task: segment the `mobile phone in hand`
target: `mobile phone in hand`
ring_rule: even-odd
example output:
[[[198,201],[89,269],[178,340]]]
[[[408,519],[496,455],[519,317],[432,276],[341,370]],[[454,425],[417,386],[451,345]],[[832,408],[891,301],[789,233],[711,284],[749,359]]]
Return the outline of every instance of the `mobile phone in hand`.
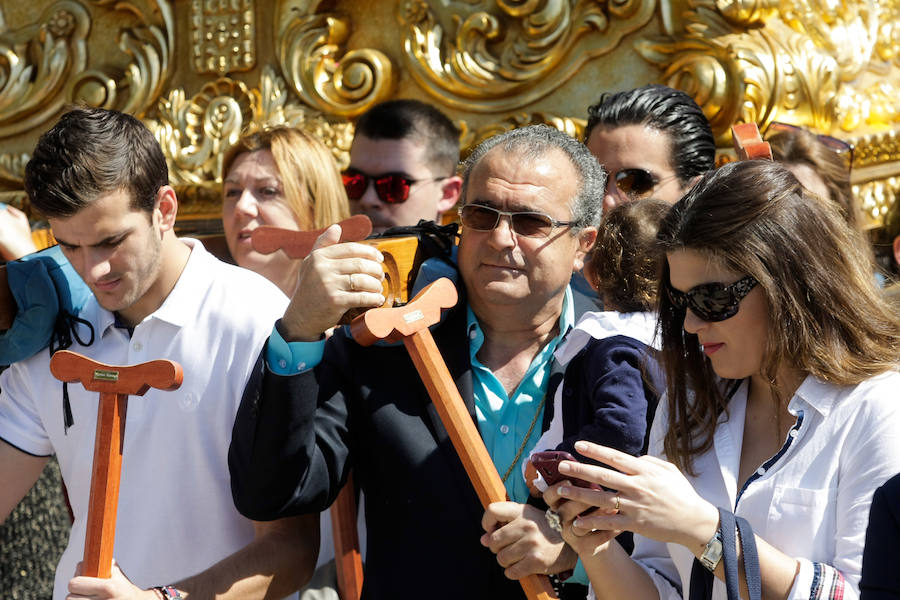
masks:
[[[569,475],[560,474],[558,468],[560,461],[566,460],[578,462],[571,454],[565,451],[560,451],[555,450],[549,451],[536,452],[531,457],[531,461],[544,480],[548,485],[552,485],[568,479],[574,486],[592,489],[603,489],[598,484],[582,480]]]

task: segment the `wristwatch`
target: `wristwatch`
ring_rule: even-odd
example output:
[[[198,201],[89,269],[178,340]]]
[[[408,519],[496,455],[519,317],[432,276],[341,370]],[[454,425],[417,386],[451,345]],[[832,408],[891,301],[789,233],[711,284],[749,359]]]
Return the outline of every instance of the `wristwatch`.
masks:
[[[712,572],[715,570],[721,559],[723,554],[723,547],[721,527],[716,530],[714,535],[706,545],[704,551],[698,559],[705,568]]]

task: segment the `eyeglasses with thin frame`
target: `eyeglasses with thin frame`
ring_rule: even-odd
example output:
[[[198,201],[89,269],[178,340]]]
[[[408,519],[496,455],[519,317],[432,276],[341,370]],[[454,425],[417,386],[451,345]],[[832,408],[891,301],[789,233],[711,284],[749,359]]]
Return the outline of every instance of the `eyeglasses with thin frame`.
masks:
[[[671,302],[680,309],[690,308],[694,314],[704,321],[711,322],[719,322],[731,318],[738,312],[740,303],[758,283],[756,279],[749,275],[729,285],[716,282],[698,285],[685,293],[673,288],[670,283],[666,285],[667,294]]]
[[[557,221],[545,213],[537,212],[513,212],[501,211],[491,207],[477,204],[466,204],[458,211],[463,227],[479,231],[490,231],[498,226],[501,218],[508,218],[512,231],[521,236],[533,238],[546,238],[551,234],[554,228],[577,226],[578,221]]]
[[[362,198],[369,186],[370,181],[374,182],[376,194],[380,201],[390,204],[401,204],[409,198],[411,187],[417,183],[430,182],[446,179],[448,177],[437,177],[418,179],[412,179],[400,173],[390,173],[379,175],[370,175],[356,169],[348,169],[342,173],[342,180],[349,199],[358,200]]]
[[[772,133],[781,131],[792,132],[803,132],[813,134],[818,141],[845,159],[849,173],[852,168],[854,153],[854,148],[853,144],[835,137],[823,134],[815,134],[804,128],[799,126],[783,122],[773,121],[768,125],[767,132],[767,136]]]
[[[617,171],[613,178],[616,186],[621,192],[632,200],[644,199],[650,195],[656,186],[676,177],[677,173],[664,178],[658,178],[650,172],[644,169],[636,168],[627,168]]]

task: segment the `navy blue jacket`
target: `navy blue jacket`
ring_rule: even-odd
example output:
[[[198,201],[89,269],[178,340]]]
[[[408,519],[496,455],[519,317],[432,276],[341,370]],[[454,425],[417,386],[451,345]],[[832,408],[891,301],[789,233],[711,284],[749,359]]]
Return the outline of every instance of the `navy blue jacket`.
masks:
[[[871,505],[864,550],[860,586],[861,600],[895,600],[900,598],[900,545],[900,474],[893,477],[875,491]]]

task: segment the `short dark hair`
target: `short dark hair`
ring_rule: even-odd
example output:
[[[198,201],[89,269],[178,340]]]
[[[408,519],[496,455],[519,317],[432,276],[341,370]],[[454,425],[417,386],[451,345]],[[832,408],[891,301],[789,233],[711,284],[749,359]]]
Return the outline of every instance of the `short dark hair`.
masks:
[[[72,216],[102,195],[120,190],[126,191],[131,195],[133,208],[150,212],[154,208],[158,190],[169,183],[166,161],[159,144],[147,127],[133,116],[116,111],[90,107],[77,107],[65,113],[54,126],[40,137],[25,170],[25,189],[32,205],[47,218],[63,218]]]
[[[355,132],[375,140],[384,139],[396,140],[409,139],[422,143],[426,152],[425,158],[427,163],[441,175],[451,176],[455,174],[460,152],[460,131],[446,115],[432,105],[413,99],[400,99],[380,103],[374,106],[362,115],[356,123]]]
[[[703,111],[689,95],[682,91],[658,84],[652,84],[629,90],[603,94],[598,102],[588,108],[588,120],[585,130],[585,143],[595,128],[616,128],[631,125],[644,125],[666,134],[673,144],[670,150],[671,164],[682,184],[686,184],[693,178],[714,168],[716,147],[711,127]]]

